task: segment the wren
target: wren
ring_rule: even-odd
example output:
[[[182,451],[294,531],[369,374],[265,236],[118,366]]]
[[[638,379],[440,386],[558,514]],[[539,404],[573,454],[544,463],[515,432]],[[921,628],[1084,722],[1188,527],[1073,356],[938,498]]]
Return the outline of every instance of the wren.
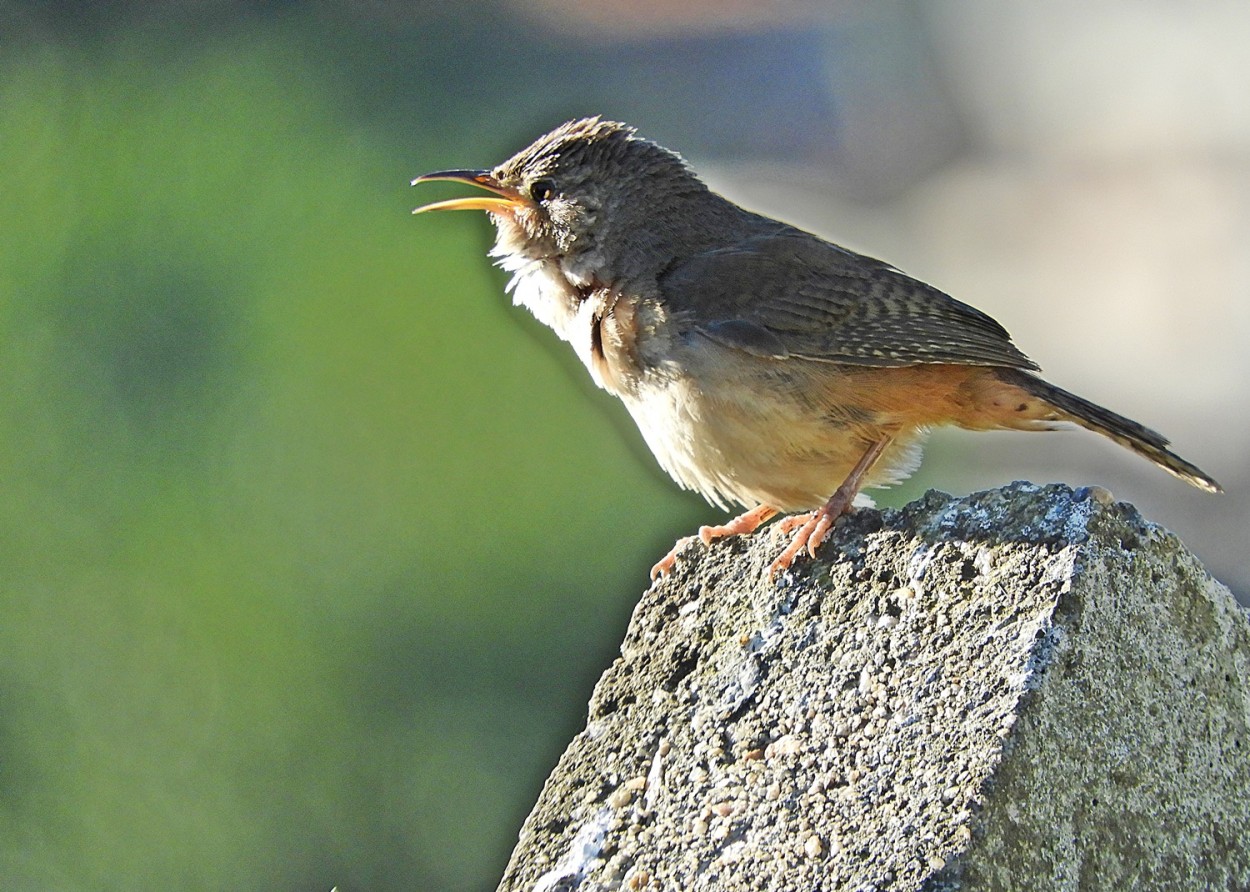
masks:
[[[779,221],[746,210],[707,188],[679,155],[641,137],[624,124],[593,118],[564,123],[494,169],[446,171],[419,176],[412,184],[445,179],[481,187],[486,194],[427,204],[416,211],[485,209],[498,231],[492,255],[511,276],[512,297],[572,346],[596,383],[622,400],[660,464],[677,483],[723,508],[735,503],[750,510],[725,524],[700,528],[701,541],[752,532],[779,513],[804,512],[779,522],[791,541],[771,565],[771,573],[788,567],[803,550],[813,555],[837,518],[851,507],[862,488],[895,484],[917,468],[924,434],[939,424],[974,430],[1047,430],[1071,422],[1115,440],[1190,484],[1215,493],[1221,488],[1209,475],[1168,449],[1168,440],[1151,429],[1040,379],[1033,363],[993,318],[892,267]],[[652,577],[671,571],[685,538],[652,569]]]

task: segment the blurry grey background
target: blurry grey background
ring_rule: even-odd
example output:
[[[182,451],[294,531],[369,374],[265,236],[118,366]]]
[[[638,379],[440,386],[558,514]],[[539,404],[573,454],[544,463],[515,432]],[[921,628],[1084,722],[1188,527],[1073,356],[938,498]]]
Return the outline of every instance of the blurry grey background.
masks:
[[[564,743],[582,725],[590,685],[611,658],[650,565],[677,537],[722,516],[662,477],[618,403],[593,389],[567,348],[509,304],[486,258],[489,224],[476,214],[411,219],[411,176],[444,167],[489,166],[570,117],[602,112],[685,154],[718,190],[895,265],[996,316],[1057,383],[1161,430],[1229,491],[1206,496],[1091,434],[935,434],[920,474],[878,501],[898,505],[931,486],[960,493],[1018,479],[1104,485],[1180,535],[1243,600],[1249,594],[1250,220],[1250,7],[1243,3],[801,2],[461,2],[113,2],[0,3],[0,430],[0,608],[0,875],[6,889],[492,889],[526,811]]]

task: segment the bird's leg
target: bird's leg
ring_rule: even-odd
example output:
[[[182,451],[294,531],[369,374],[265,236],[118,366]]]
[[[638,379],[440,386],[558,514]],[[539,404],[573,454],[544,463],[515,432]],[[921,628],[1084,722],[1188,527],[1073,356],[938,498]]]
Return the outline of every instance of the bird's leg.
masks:
[[[868,472],[892,442],[894,438],[887,436],[873,441],[847,477],[821,509],[787,518],[777,525],[785,533],[794,532],[792,540],[783,552],[769,567],[769,575],[773,577],[779,570],[788,569],[797,555],[805,549],[814,558],[816,549],[824,539],[836,520],[850,508]]]
[[[707,547],[716,539],[734,535],[751,533],[778,513],[778,509],[762,504],[720,526],[700,526],[697,536],[690,536],[679,539],[669,553],[653,566],[650,572],[651,579],[666,575],[673,570],[678,553],[697,538]]]

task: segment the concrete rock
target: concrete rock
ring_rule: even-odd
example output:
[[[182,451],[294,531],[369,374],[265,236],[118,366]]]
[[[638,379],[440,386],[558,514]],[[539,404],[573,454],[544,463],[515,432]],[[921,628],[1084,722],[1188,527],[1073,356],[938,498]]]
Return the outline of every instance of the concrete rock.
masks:
[[[617,659],[593,692],[588,724],[561,759],[524,827],[500,890],[561,890],[1165,890],[1250,889],[1250,622],[1226,589],[1210,578],[1176,538],[1101,491],[1019,484],[959,499],[935,492],[898,511],[861,510],[840,522],[818,561],[799,561],[794,573],[770,583],[765,570],[781,543],[770,533],[687,549],[673,575],[643,595]]]

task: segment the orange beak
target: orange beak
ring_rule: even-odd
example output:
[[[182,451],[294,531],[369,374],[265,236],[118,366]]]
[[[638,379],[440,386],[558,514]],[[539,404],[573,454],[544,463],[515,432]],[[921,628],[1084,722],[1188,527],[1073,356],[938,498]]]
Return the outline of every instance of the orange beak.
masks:
[[[515,210],[527,203],[527,199],[516,190],[501,184],[489,171],[473,170],[452,170],[421,175],[412,181],[413,186],[426,182],[437,181],[447,181],[460,182],[482,188],[495,194],[491,196],[476,196],[435,202],[416,208],[413,214],[441,210],[484,210],[498,213],[499,212]]]

